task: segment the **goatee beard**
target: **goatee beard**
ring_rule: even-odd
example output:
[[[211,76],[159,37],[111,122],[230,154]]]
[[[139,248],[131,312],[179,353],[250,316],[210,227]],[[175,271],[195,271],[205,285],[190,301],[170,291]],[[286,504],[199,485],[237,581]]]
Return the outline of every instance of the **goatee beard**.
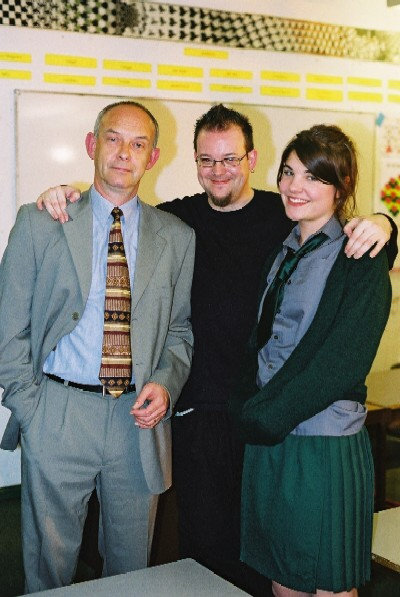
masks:
[[[231,193],[227,195],[227,196],[220,198],[210,194],[209,193],[208,197],[211,202],[211,203],[217,207],[224,207],[228,206],[231,202],[232,197]]]

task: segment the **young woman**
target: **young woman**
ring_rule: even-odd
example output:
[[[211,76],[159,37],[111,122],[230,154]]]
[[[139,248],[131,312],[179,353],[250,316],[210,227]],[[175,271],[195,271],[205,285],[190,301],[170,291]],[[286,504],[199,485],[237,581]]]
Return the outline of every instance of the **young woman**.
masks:
[[[341,226],[353,210],[357,175],[356,153],[353,143],[338,127],[318,125],[297,134],[289,143],[283,153],[277,179],[286,213],[297,225],[266,265],[263,279],[258,323],[250,340],[242,379],[231,402],[231,410],[239,432],[246,443],[242,497],[242,560],[273,580],[273,592],[278,597],[336,594],[355,597],[358,587],[369,579],[370,573],[373,502],[373,466],[368,436],[364,427],[366,391],[365,380],[374,358],[389,314],[391,293],[386,254],[382,253],[375,258],[348,259],[342,249],[346,240]]]

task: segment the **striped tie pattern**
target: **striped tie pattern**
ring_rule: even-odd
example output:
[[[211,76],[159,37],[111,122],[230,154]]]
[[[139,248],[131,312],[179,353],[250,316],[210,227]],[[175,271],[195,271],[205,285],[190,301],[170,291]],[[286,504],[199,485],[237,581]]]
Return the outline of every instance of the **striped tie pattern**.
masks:
[[[130,332],[130,320],[131,298],[129,272],[123,241],[120,218],[124,213],[116,206],[111,212],[114,219],[110,231],[108,247],[106,288],[104,315],[104,329],[101,364],[99,378],[106,389],[113,397],[118,398],[131,383],[132,367]]]

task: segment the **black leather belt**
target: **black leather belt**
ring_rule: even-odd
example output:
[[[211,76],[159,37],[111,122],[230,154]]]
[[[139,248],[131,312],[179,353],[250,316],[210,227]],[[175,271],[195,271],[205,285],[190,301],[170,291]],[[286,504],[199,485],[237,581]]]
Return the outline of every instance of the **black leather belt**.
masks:
[[[66,386],[70,386],[81,390],[86,391],[97,393],[101,393],[103,395],[109,394],[108,390],[101,384],[97,385],[81,384],[63,379],[55,375],[48,373],[44,373],[48,378],[58,383],[60,383]],[[136,391],[136,387],[133,383],[124,389],[123,393],[130,393]]]

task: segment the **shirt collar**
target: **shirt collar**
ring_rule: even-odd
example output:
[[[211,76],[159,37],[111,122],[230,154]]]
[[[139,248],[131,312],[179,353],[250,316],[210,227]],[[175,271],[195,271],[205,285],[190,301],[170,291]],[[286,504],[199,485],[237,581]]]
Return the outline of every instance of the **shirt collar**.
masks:
[[[320,232],[322,232],[326,234],[328,238],[325,242],[335,240],[343,235],[343,228],[340,222],[335,214],[333,214],[326,224],[323,227],[310,237],[311,238]],[[297,223],[283,243],[284,246],[289,247],[294,250],[298,250],[299,246],[300,232],[299,224]]]
[[[114,206],[111,202],[106,199],[97,191],[93,185],[90,188],[90,196],[93,213],[100,225],[105,227],[109,225],[112,210]],[[124,219],[127,221],[132,220],[136,217],[138,209],[138,197],[137,195],[119,207],[123,213]]]

